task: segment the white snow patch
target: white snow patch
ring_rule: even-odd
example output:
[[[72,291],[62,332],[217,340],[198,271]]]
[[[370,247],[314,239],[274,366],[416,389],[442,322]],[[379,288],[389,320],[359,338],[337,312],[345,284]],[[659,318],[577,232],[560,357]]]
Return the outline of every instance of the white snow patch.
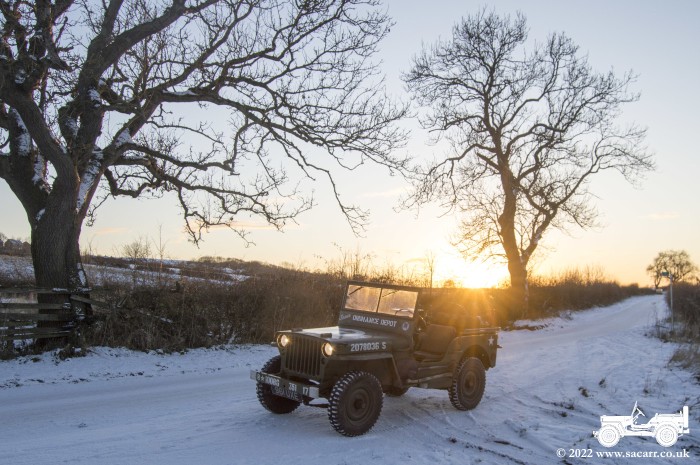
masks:
[[[80,281],[80,285],[84,287],[87,287],[88,283],[86,274],[83,268],[78,271],[78,276]]]
[[[46,164],[44,159],[42,155],[37,152],[36,157],[34,164],[34,175],[32,179],[32,182],[45,192],[49,192],[50,189],[45,177],[46,169]]]
[[[192,90],[189,90],[185,91],[175,91],[167,92],[167,94],[175,96],[194,96],[196,95]]]
[[[77,122],[74,118],[69,117],[65,118],[64,123],[70,134],[73,138],[77,137],[78,131],[79,130]]]
[[[17,136],[18,155],[23,156],[28,156],[31,149],[32,145],[31,137],[27,128],[18,112],[14,108],[10,108],[9,113],[10,117],[14,118],[15,122],[19,128],[20,132]]]
[[[93,88],[91,88],[88,92],[88,97],[94,102],[101,102],[101,97],[97,90]]]
[[[36,221],[39,222],[43,216],[45,212],[45,209],[41,209],[37,214],[36,217]]]
[[[0,276],[11,276],[17,279],[29,281],[34,279],[34,273],[33,266],[29,257],[15,256],[0,255]]]
[[[123,129],[117,136],[114,141],[114,145],[118,148],[128,143],[132,142],[132,138],[130,133],[128,129]]]
[[[86,201],[86,197],[96,182],[101,166],[104,154],[101,150],[95,149],[89,162],[81,181],[79,191],[77,203],[77,210],[81,209]]]

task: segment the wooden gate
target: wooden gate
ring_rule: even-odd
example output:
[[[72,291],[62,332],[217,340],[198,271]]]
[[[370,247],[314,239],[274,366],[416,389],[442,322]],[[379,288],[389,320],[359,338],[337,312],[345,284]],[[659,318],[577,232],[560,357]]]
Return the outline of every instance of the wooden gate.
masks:
[[[92,300],[86,297],[85,293],[72,292],[68,290],[57,290],[14,288],[0,288],[0,347],[6,350],[12,350],[15,341],[22,341],[35,342],[40,339],[51,338],[65,338],[74,334],[80,322],[85,316],[85,304],[92,304]],[[39,295],[51,294],[56,297],[49,299],[39,299]],[[39,300],[50,300],[52,303],[38,303]]]

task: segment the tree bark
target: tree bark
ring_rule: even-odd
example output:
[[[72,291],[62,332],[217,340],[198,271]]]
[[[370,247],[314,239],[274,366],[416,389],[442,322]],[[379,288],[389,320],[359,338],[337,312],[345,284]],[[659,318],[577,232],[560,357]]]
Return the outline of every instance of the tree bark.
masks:
[[[42,219],[32,231],[32,259],[34,264],[36,285],[40,288],[56,288],[74,290],[88,287],[87,277],[83,271],[79,248],[80,225],[72,215],[59,211],[46,210]]]
[[[519,262],[509,261],[508,266],[511,281],[510,290],[510,307],[511,317],[524,318],[528,317],[529,307],[529,296],[528,279],[526,266]]]

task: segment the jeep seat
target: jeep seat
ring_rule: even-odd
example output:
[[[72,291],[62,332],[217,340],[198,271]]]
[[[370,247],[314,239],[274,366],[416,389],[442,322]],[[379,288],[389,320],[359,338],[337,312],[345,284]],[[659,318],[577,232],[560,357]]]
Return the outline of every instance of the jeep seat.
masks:
[[[415,358],[420,361],[437,361],[442,359],[450,343],[456,337],[457,333],[455,327],[435,324],[429,324],[425,331],[420,337],[414,354]]]

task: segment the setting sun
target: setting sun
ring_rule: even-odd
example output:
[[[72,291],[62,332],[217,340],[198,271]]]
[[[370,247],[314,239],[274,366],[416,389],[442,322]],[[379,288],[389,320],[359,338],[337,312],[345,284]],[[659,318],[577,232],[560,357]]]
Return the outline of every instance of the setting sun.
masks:
[[[497,265],[488,263],[476,262],[468,262],[458,255],[454,254],[444,254],[436,257],[435,264],[435,276],[434,281],[436,286],[441,286],[447,283],[451,280],[456,287],[477,288],[487,288],[494,287],[501,283],[509,277],[505,265]]]

